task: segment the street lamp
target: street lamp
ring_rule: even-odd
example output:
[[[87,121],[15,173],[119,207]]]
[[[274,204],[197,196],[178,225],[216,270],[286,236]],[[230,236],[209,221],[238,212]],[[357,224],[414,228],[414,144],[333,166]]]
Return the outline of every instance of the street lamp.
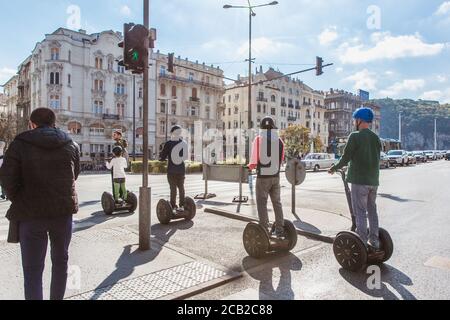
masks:
[[[252,17],[257,16],[253,9],[256,8],[268,6],[273,6],[279,3],[275,1],[265,4],[252,6],[249,0],[248,1],[248,6],[242,6],[224,5],[223,8],[226,9],[249,9],[249,59],[245,61],[249,61],[249,67],[248,90],[248,128],[249,132],[253,128],[252,123],[252,63],[255,61],[252,57]],[[247,155],[245,156],[248,162],[250,158],[250,134],[248,140],[248,146],[246,150]]]

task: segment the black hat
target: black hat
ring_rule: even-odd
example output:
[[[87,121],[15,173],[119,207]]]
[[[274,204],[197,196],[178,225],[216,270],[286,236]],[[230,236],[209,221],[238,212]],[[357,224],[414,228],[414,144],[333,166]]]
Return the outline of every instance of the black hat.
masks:
[[[176,125],[172,127],[171,132],[172,133],[173,133],[178,130],[182,130],[181,126],[177,125]]]
[[[265,117],[261,122],[261,126],[260,124],[261,129],[266,130],[268,130],[277,129],[277,128],[273,119],[274,118],[269,117]]]
[[[112,151],[115,156],[119,156],[122,155],[123,151],[123,148],[120,146],[115,146],[112,150]]]

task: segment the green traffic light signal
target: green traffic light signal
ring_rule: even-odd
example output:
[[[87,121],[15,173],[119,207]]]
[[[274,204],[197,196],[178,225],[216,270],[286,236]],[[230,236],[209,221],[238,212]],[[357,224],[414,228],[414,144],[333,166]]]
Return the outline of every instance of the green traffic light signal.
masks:
[[[132,56],[132,60],[134,61],[138,61],[139,59],[139,52],[137,51],[133,51]]]

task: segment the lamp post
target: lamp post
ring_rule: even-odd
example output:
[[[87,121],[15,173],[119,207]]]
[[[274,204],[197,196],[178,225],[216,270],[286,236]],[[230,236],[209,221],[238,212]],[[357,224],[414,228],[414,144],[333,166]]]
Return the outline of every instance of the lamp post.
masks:
[[[226,9],[245,9],[249,10],[249,56],[248,60],[249,66],[248,91],[248,126],[249,134],[251,129],[253,129],[252,122],[252,63],[254,62],[254,58],[252,58],[252,18],[256,16],[256,14],[253,9],[260,7],[271,6],[277,5],[279,2],[275,1],[265,4],[252,6],[250,0],[248,0],[248,6],[242,6],[224,5],[223,8]],[[247,162],[249,162],[250,154],[251,153],[250,148],[250,135],[248,135],[247,141],[246,156]]]

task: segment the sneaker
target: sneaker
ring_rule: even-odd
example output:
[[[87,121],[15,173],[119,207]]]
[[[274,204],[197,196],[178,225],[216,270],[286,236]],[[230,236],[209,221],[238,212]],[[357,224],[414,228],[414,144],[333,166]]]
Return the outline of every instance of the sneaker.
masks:
[[[374,247],[370,245],[369,244],[368,251],[368,259],[378,261],[383,259],[385,255],[385,252],[380,249]]]

